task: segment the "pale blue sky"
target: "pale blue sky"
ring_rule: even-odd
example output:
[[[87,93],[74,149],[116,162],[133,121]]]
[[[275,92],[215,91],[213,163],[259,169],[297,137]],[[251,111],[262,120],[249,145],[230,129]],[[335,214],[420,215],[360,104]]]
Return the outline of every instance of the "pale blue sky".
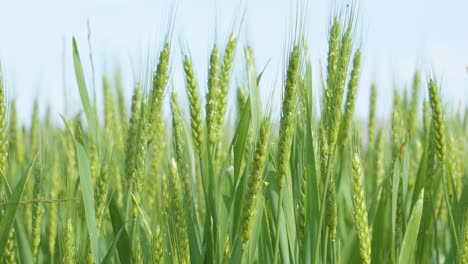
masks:
[[[134,1],[77,1],[73,4],[62,1],[14,1],[0,0],[0,57],[9,98],[17,98],[21,118],[28,121],[32,107],[32,102],[37,95],[42,103],[51,103],[56,117],[64,111],[66,104],[69,116],[80,109],[71,58],[71,37],[76,36],[90,87],[91,73],[89,65],[86,20],[90,19],[93,55],[97,78],[105,71],[112,71],[117,64],[122,65],[126,87],[126,95],[130,96],[132,83],[144,75],[148,50],[153,61],[159,49],[171,6],[177,6],[173,39],[174,44],[172,66],[175,86],[181,91],[183,87],[179,45],[182,41],[190,51],[196,67],[200,85],[206,81],[206,69],[208,54],[214,39],[223,44],[233,25],[238,24],[240,14],[245,13],[246,18],[240,30],[241,44],[249,43],[254,49],[258,69],[272,59],[265,72],[262,89],[280,88],[282,81],[284,52],[293,19],[294,5],[291,1],[269,0],[241,1],[224,0]],[[459,106],[468,104],[468,75],[465,69],[468,63],[468,1],[404,0],[386,1],[358,0],[359,18],[358,43],[362,46],[364,59],[356,112],[359,118],[367,118],[369,88],[371,81],[377,81],[379,89],[378,115],[387,114],[391,106],[391,90],[394,86],[401,87],[410,83],[415,67],[426,73],[433,72],[442,85],[444,101],[451,110],[456,110]],[[327,31],[332,8],[329,3],[334,1],[312,1],[308,3],[307,24],[307,37],[316,75],[325,60]],[[241,67],[243,50],[238,50],[236,63]],[[236,70],[233,84],[243,76],[241,71]],[[64,101],[63,75],[66,81],[67,97]],[[335,6],[343,6],[346,1],[335,1]],[[273,96],[274,101],[281,99],[278,93]],[[100,86],[100,78],[95,81]]]

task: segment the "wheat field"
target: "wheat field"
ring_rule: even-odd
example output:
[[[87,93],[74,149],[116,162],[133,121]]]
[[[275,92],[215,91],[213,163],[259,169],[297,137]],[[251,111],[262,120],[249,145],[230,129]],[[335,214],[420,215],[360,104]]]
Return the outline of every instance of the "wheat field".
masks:
[[[272,116],[273,109],[262,97],[262,73],[256,69],[254,50],[240,42],[234,32],[223,43],[213,43],[207,65],[207,83],[201,83],[189,52],[182,51],[182,61],[171,59],[181,49],[167,38],[163,39],[150,87],[136,82],[133,87],[123,87],[119,70],[100,77],[103,101],[97,103],[86,83],[78,45],[74,38],[69,51],[73,56],[73,65],[83,110],[77,116],[62,116],[61,123],[52,122],[49,114],[40,117],[36,101],[30,125],[22,127],[17,116],[19,105],[5,95],[15,87],[4,86],[0,75],[0,262],[6,263],[468,263],[468,111],[450,111],[441,95],[442,85],[434,75],[416,71],[408,90],[394,89],[391,115],[381,119],[376,118],[376,99],[379,95],[378,86],[362,87],[359,82],[363,50],[357,44],[353,14],[331,20],[328,36],[328,52],[320,80],[312,79],[312,68],[321,66],[309,57],[309,47],[302,37],[293,38],[286,48],[279,120]],[[368,118],[360,121],[353,116],[358,89],[371,89]],[[171,67],[182,67],[185,86],[178,89],[172,84]],[[245,72],[245,78],[239,86],[231,80],[233,70]],[[245,58],[245,64],[232,63],[236,54]],[[124,96],[126,90],[133,90],[131,99]],[[229,113],[228,102],[234,106],[235,113]]]

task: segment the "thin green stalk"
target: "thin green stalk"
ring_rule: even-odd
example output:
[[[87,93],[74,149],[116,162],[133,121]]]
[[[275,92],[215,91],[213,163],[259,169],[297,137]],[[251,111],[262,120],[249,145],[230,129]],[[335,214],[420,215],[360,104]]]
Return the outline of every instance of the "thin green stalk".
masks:
[[[313,264],[314,263],[319,263],[319,254],[318,254],[321,243],[318,242],[321,241],[322,227],[324,221],[326,209],[326,200],[327,196],[325,191],[323,195],[322,194],[322,199],[320,203],[320,213],[318,225],[317,231],[318,229],[317,235],[314,253],[315,255]],[[325,175],[326,177],[325,176],[324,190],[327,190],[330,182],[330,178],[329,175]],[[326,168],[327,167],[328,167],[332,164],[331,159],[328,159]]]
[[[329,236],[330,238],[330,233],[328,227],[325,227],[325,234],[324,239],[323,258],[323,262],[325,263],[329,263],[327,262],[328,256],[328,246],[329,248],[328,240]]]
[[[276,217],[277,221],[275,229],[276,230],[274,246],[274,258],[273,263],[276,264],[278,263],[279,253],[279,245],[280,235],[280,231],[282,216],[283,214],[281,213],[282,209],[283,189],[284,188],[280,188],[278,198],[278,202],[277,215]]]

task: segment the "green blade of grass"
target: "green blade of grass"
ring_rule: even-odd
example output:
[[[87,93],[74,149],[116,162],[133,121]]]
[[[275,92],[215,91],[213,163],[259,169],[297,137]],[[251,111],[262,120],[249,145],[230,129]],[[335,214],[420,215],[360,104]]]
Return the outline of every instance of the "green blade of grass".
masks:
[[[251,111],[252,113],[251,117],[252,121],[252,125],[253,131],[258,131],[260,126],[261,118],[261,104],[259,91],[257,83],[257,76],[254,57],[252,49],[249,47],[245,47],[246,66],[247,68],[248,80],[250,96]]]
[[[416,203],[413,209],[413,211],[410,217],[401,248],[399,259],[399,264],[408,264],[412,263],[412,261],[415,251],[416,245],[419,229],[422,213],[423,205],[423,200],[421,197]]]
[[[263,260],[266,263],[272,263],[273,259],[273,249],[272,244],[273,244],[272,240],[273,240],[270,235],[268,218],[269,218],[268,212],[268,208],[264,208],[264,216],[262,219],[262,224],[260,233],[259,244],[259,258]]]
[[[75,38],[72,39],[73,45],[73,58],[75,74],[81,100],[86,117],[88,124],[89,131],[97,147],[98,151],[100,150],[98,142],[98,137],[97,122],[96,117],[93,113],[93,109],[88,93],[86,84],[82,65]]]
[[[36,156],[29,166],[29,168],[25,171],[16,185],[14,189],[9,198],[8,203],[9,204],[5,211],[5,212],[0,221],[0,252],[5,252],[5,248],[8,240],[8,236],[15,222],[15,217],[17,213],[19,205],[25,189],[26,184],[30,176],[37,157],[37,154]]]
[[[283,250],[289,252],[289,257],[293,263],[298,262],[298,246],[297,241],[296,220],[295,207],[292,195],[292,186],[286,183],[284,191],[285,195],[283,197],[283,216],[285,234],[287,237],[287,245],[283,245],[289,250]]]
[[[122,233],[117,241],[117,246],[119,257],[121,263],[130,263],[131,259],[131,246],[129,236],[125,229],[123,229]],[[111,221],[114,233],[116,237],[119,233],[124,226],[125,228],[125,224],[119,212],[117,202],[113,196],[108,207]]]
[[[108,263],[112,263],[112,255],[115,249],[118,246],[121,236],[126,234],[126,232],[125,227],[128,222],[121,226],[121,227],[116,234],[112,243],[108,251],[103,259],[102,263],[104,264]]]
[[[34,263],[34,260],[32,250],[24,227],[19,218],[17,217],[15,221],[15,228],[16,242],[17,242],[20,259],[20,263]]]
[[[236,186],[239,178],[241,165],[243,158],[245,145],[248,132],[251,118],[250,105],[250,98],[249,98],[243,111],[241,120],[239,123],[232,141],[231,147],[234,152],[234,183]]]
[[[233,170],[225,170],[224,174],[220,180],[220,197],[222,197],[217,204],[219,219],[230,219],[230,206],[232,199],[232,192],[231,194],[232,188]],[[224,249],[226,239],[229,234],[230,221],[219,221],[217,247],[220,249]],[[222,263],[224,251],[218,249],[217,261]]]
[[[396,258],[395,253],[395,249],[396,225],[397,203],[398,195],[398,191],[400,179],[401,169],[401,164],[399,159],[395,157],[395,161],[393,171],[394,172],[391,179],[389,180],[393,181],[392,185],[391,202],[391,231],[392,237],[391,241],[392,245],[391,251],[392,249],[392,258]]]
[[[306,88],[308,93],[306,93],[306,120],[305,143],[304,151],[305,157],[304,156],[305,169],[304,169],[306,184],[306,220],[310,223],[310,227],[305,230],[306,234],[305,235],[304,248],[309,249],[313,243],[312,239],[315,235],[317,231],[317,226],[316,221],[312,221],[319,213],[319,189],[317,175],[316,163],[312,128],[313,126],[312,92],[312,71],[309,57],[307,55],[306,72]],[[305,250],[303,261],[306,263],[310,263],[314,252],[311,250]]]
[[[462,234],[461,230],[463,229],[464,221],[464,215],[468,207],[468,177],[464,177],[463,184],[461,193],[460,198],[458,201],[455,198],[454,205],[454,213],[458,230],[460,230],[460,236],[462,236]]]
[[[82,145],[77,141],[75,141],[78,164],[80,183],[82,193],[86,219],[87,229],[91,246],[91,250],[95,261],[98,263],[100,262],[99,249],[97,233],[97,229],[95,212],[94,199],[94,192],[91,177],[91,172],[90,163],[86,151]]]
[[[375,216],[372,222],[372,226],[374,227],[372,234],[371,247],[371,262],[375,263],[384,258],[384,256],[389,252],[385,249],[389,247],[389,237],[390,235],[388,231],[389,221],[390,220],[388,216],[390,212],[389,213],[388,207],[391,206],[390,199],[391,197],[385,189],[388,185],[388,181],[392,179],[387,177],[381,184],[380,198],[377,204]]]
[[[247,263],[254,263],[254,257],[256,256],[255,251],[256,251],[258,247],[258,243],[261,226],[263,215],[263,209],[264,203],[262,194],[259,194],[257,205],[256,212],[251,232],[251,236],[249,242],[249,262]]]
[[[422,155],[421,160],[419,163],[418,170],[416,176],[416,180],[412,196],[411,205],[414,206],[418,199],[420,193],[424,186],[426,173],[427,163],[427,154],[428,156],[427,150],[425,150]]]
[[[236,263],[240,262],[242,257],[241,238],[240,227],[242,218],[242,213],[243,201],[245,194],[245,187],[247,183],[247,170],[244,170],[243,174],[239,176],[239,181],[234,191],[234,196],[231,208],[232,221],[231,228],[234,234],[233,248],[232,253],[230,257],[232,263]]]

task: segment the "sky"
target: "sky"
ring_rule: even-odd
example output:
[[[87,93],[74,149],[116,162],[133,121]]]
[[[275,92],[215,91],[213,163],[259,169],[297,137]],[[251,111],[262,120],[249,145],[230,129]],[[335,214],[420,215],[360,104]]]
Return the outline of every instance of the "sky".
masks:
[[[81,107],[74,77],[72,58],[72,36],[76,37],[89,87],[95,87],[97,92],[96,101],[101,102],[101,77],[103,73],[112,74],[117,66],[121,67],[128,104],[135,81],[142,81],[153,69],[167,29],[168,21],[173,21],[172,37],[171,84],[178,91],[182,101],[186,100],[182,74],[181,51],[188,51],[192,57],[199,83],[205,89],[209,53],[215,41],[222,47],[233,28],[238,33],[240,44],[236,54],[232,85],[241,84],[245,75],[242,46],[247,44],[253,47],[258,70],[265,69],[261,85],[265,98],[272,98],[274,107],[279,105],[284,78],[285,56],[298,13],[304,16],[304,34],[309,46],[314,72],[314,87],[318,92],[320,71],[326,65],[327,35],[333,10],[344,10],[348,1],[297,1],[263,0],[247,1],[219,0],[137,1],[14,1],[0,0],[0,60],[8,98],[17,100],[19,118],[28,123],[36,97],[42,105],[51,104],[54,119],[59,120],[59,113],[70,117],[80,111]],[[356,117],[363,119],[367,118],[369,92],[371,83],[376,82],[378,89],[377,115],[384,117],[391,109],[393,88],[402,89],[410,85],[415,69],[420,69],[426,79],[433,75],[439,83],[447,111],[455,111],[468,105],[468,27],[468,1],[453,1],[419,0],[405,1],[401,0],[387,1],[359,0],[355,2],[359,14],[355,45],[363,50],[363,63],[356,107]],[[95,78],[93,85],[88,38],[88,31],[90,36]],[[428,98],[425,88],[421,98]],[[231,104],[235,102],[232,91]]]

